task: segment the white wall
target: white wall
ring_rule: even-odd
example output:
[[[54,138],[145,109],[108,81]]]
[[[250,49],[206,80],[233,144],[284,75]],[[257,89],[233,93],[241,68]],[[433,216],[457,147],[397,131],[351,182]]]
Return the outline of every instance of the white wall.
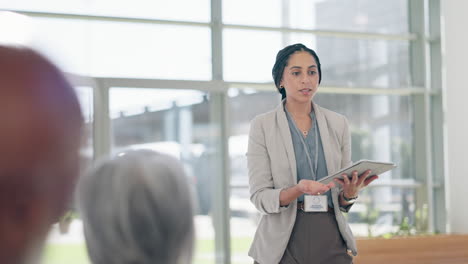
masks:
[[[468,24],[468,1],[448,0],[441,0],[441,7],[442,23],[441,27],[442,35],[442,66],[444,70],[445,107],[446,151],[446,185],[447,215],[448,231],[455,233],[468,233],[468,31],[466,27]]]

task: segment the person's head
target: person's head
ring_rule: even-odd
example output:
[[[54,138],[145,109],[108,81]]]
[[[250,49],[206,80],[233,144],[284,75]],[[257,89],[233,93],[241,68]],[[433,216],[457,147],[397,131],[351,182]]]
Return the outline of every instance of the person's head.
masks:
[[[169,264],[184,263],[189,263],[191,259],[194,235],[192,200],[185,173],[180,162],[173,157],[148,150],[127,151],[113,158],[106,160],[97,165],[90,173],[81,179],[78,190],[79,206],[84,225],[85,235],[89,255],[93,264],[122,263],[165,263]]]
[[[278,52],[275,63],[272,69],[272,76],[276,87],[278,91],[282,96],[282,99],[289,97],[294,100],[310,100],[315,94],[322,77],[320,61],[318,56],[314,50],[310,49],[301,43],[288,46]]]
[[[83,120],[78,100],[73,89],[58,68],[38,53],[28,48],[0,46],[0,199],[0,263],[26,263],[40,247],[48,232],[51,224],[56,222],[69,204],[79,172],[79,151]]]

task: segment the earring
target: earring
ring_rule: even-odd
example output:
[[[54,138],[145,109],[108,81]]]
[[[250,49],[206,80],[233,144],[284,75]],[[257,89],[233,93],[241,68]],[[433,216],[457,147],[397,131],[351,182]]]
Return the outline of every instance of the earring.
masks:
[[[280,89],[284,89],[284,86],[280,86]]]

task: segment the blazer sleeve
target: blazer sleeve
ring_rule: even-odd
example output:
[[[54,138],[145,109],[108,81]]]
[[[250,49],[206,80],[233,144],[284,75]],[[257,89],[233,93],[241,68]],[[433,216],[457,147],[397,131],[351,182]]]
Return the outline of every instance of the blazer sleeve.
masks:
[[[272,172],[271,165],[265,138],[265,131],[262,125],[263,120],[258,117],[252,120],[249,135],[247,157],[247,161],[249,178],[250,200],[261,213],[268,214],[279,213],[288,207],[280,207],[279,197],[282,188],[275,189]]]

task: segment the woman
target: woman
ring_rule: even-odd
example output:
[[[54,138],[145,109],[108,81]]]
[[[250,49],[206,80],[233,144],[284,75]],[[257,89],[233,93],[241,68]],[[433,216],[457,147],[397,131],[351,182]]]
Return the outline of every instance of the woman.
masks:
[[[192,202],[186,176],[179,161],[170,156],[146,150],[124,152],[113,159],[107,160],[98,165],[88,176],[81,179],[79,187],[79,198],[89,256],[93,264],[143,264],[147,263],[182,264],[191,262],[194,234]]]
[[[313,263],[352,263],[352,258],[347,252],[357,255],[356,244],[351,231],[341,211],[347,212],[357,197],[360,190],[379,177],[374,175],[364,180],[371,172],[367,171],[358,177],[357,172],[353,173],[351,181],[346,177],[335,187],[334,182],[324,185],[317,180],[351,164],[349,124],[344,116],[321,107],[311,101],[316,93],[322,77],[320,62],[316,53],[302,44],[294,44],[279,51],[272,72],[275,84],[282,97],[282,102],[275,110],[258,116],[252,120],[247,154],[251,200],[259,211],[264,214],[259,224],[249,255],[254,258],[255,263],[267,264],[280,263],[294,264]],[[311,197],[321,205],[320,209],[314,208],[311,213],[303,211],[305,198],[309,201]]]

